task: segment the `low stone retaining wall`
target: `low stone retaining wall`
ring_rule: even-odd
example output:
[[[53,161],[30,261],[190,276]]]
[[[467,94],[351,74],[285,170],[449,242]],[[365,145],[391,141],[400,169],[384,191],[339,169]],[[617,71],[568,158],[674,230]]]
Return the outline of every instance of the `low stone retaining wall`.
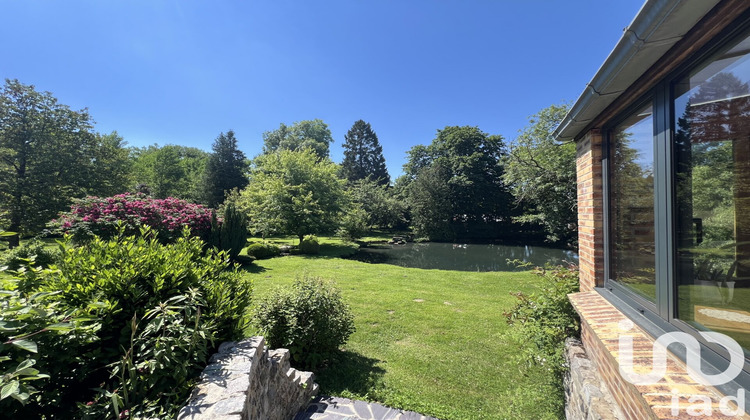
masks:
[[[239,342],[222,343],[218,352],[211,357],[210,363],[203,371],[200,382],[193,391],[189,402],[179,413],[178,420],[246,420],[250,419],[287,420],[293,418],[296,413],[307,406],[312,398],[318,391],[318,385],[313,382],[313,373],[298,371],[290,367],[288,349],[268,350],[262,337],[253,337]]]
[[[616,420],[625,418],[608,390],[602,381],[595,365],[588,357],[581,341],[569,337],[566,341],[566,359],[569,369],[564,378],[564,384],[566,400],[565,413],[568,420]]]

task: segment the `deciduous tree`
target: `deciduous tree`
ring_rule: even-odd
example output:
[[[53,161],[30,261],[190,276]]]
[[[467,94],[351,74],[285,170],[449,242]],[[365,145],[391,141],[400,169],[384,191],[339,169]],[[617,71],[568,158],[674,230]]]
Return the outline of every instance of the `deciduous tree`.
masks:
[[[576,235],[577,209],[575,155],[575,145],[571,143],[560,143],[555,140],[552,133],[568,111],[568,105],[551,105],[530,118],[529,124],[511,145],[505,171],[504,179],[511,187],[517,202],[523,206],[525,214],[519,217],[519,221],[537,223],[544,227],[549,241],[556,242],[566,242],[575,241]]]
[[[437,229],[430,229],[431,232],[440,232],[441,239],[445,239],[443,232],[452,229],[457,232],[455,236],[462,236],[467,233],[466,229],[485,229],[481,226],[499,222],[508,222],[513,214],[512,197],[502,178],[503,170],[502,159],[506,152],[502,136],[484,134],[478,127],[465,126],[450,126],[440,130],[430,146],[417,145],[409,151],[409,161],[404,166],[412,218],[415,224],[434,216],[434,211],[425,203],[430,202],[449,213],[440,217],[441,223],[447,223],[454,226]],[[420,189],[431,185],[431,190],[440,191],[439,195],[432,194],[430,200]],[[417,183],[420,177],[430,175],[430,180],[423,183]],[[463,225],[464,232],[459,234],[456,230],[459,225]],[[437,188],[437,182],[445,182],[445,187]],[[420,216],[419,212],[428,212]]]
[[[237,205],[248,214],[251,228],[254,232],[264,234],[272,233],[293,234],[302,239],[305,235],[333,232],[338,225],[341,211],[347,206],[347,199],[344,190],[344,181],[337,176],[339,167],[327,159],[320,161],[318,155],[311,148],[301,150],[281,150],[275,153],[261,155],[255,159],[247,188],[241,192]]]
[[[331,133],[327,125],[320,119],[306,120],[296,122],[291,126],[287,126],[282,122],[277,130],[270,131],[263,134],[264,142],[263,153],[271,153],[280,150],[293,150],[312,149],[320,159],[329,158],[329,147],[333,140]]]
[[[32,85],[25,85],[16,80],[7,80],[0,91],[0,218],[0,224],[12,231],[24,234],[38,231],[59,212],[67,208],[73,198],[119,189],[117,179],[111,179],[101,184],[100,176],[119,177],[122,173],[123,157],[121,140],[114,134],[109,136],[98,136],[92,131],[93,123],[86,109],[75,111],[62,104],[48,92],[38,92]],[[18,236],[11,240],[12,245],[17,244]]]
[[[197,202],[201,201],[203,192],[202,185],[205,170],[210,154],[197,148],[174,145],[168,145],[162,146],[152,145],[147,147],[131,149],[133,168],[131,180],[131,186],[140,185],[148,186],[150,194],[156,198],[174,197]]]

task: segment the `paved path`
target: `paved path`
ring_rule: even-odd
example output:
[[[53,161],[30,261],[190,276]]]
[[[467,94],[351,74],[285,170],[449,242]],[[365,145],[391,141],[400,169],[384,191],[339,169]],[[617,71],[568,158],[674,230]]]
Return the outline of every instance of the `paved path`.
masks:
[[[434,418],[425,416],[418,413],[390,408],[376,403],[369,403],[362,401],[357,401],[344,398],[322,396],[314,399],[305,412],[301,412],[296,415],[294,420],[307,420],[311,419],[320,420],[354,420],[358,419],[367,420],[438,420]]]

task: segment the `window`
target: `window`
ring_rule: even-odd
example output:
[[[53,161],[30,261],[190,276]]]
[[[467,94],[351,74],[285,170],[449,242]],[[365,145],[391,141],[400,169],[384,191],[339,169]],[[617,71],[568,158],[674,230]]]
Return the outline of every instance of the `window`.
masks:
[[[631,115],[613,129],[610,152],[611,266],[610,278],[626,286],[631,290],[653,302],[656,297],[654,214],[654,143],[652,106],[649,104]]]
[[[746,30],[744,35],[711,50],[695,65],[658,83],[646,99],[646,103],[617,118],[607,131],[608,151],[604,156],[605,182],[608,200],[607,235],[607,287],[628,306],[639,311],[661,330],[681,330],[691,332],[720,358],[727,358],[718,347],[702,339],[697,331],[717,331],[736,339],[750,357],[750,36]],[[750,376],[746,375],[743,380],[750,385]]]
[[[750,36],[738,42],[675,83],[673,105],[675,114],[674,139],[674,157],[676,172],[676,222],[677,256],[676,279],[678,287],[678,317],[700,330],[711,329],[728,335],[750,350]]]

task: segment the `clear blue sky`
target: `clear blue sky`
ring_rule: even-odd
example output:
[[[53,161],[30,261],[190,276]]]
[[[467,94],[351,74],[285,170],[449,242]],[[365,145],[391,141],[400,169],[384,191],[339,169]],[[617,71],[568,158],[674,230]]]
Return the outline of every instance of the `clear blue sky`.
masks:
[[[330,153],[335,162],[341,161],[343,137],[356,119],[369,121],[381,140],[391,176],[400,174],[406,151],[415,144],[428,144],[445,125],[474,125],[512,141],[531,115],[550,104],[575,100],[603,62],[641,6],[642,0],[307,0],[199,1],[195,0],[81,1],[0,0],[2,52],[0,56],[0,75],[52,92],[61,102],[77,109],[88,107],[99,132],[118,131],[130,145],[179,144],[207,149],[220,132],[234,129],[242,149],[250,158],[261,152],[263,132],[277,128],[279,123],[318,118],[328,123],[335,140]]]

